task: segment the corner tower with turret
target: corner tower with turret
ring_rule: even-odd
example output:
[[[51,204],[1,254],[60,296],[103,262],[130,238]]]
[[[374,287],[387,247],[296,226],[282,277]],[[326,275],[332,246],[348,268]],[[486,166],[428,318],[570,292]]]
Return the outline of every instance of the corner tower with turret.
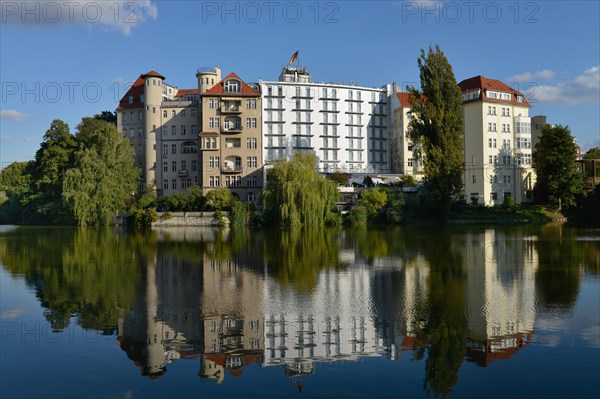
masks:
[[[143,138],[142,177],[142,181],[146,186],[156,188],[156,165],[157,157],[156,153],[157,143],[157,131],[160,129],[161,121],[162,88],[165,77],[155,71],[151,71],[141,76],[144,81],[144,130],[145,134]]]

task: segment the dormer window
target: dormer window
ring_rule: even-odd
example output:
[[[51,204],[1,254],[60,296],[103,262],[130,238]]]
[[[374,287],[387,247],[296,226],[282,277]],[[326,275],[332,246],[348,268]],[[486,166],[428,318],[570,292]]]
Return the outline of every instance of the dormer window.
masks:
[[[128,99],[130,105],[131,103],[132,105],[134,98],[134,96],[130,95]]]
[[[518,103],[519,101],[519,103],[523,102],[523,97],[521,95],[517,95],[516,98]]]
[[[228,79],[230,80],[225,81],[224,88],[226,93],[236,92],[234,93],[240,92],[240,88],[241,84],[240,81],[232,79]]]

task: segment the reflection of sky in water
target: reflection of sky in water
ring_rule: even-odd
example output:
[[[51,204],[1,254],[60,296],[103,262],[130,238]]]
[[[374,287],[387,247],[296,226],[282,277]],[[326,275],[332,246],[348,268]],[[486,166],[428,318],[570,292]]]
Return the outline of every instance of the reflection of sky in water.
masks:
[[[598,278],[591,277],[584,278],[575,308],[565,314],[563,309],[542,313],[538,313],[535,326],[536,333],[534,339],[537,344],[550,347],[583,345],[587,347],[596,348],[600,348],[600,313],[599,309],[600,301],[600,287]]]

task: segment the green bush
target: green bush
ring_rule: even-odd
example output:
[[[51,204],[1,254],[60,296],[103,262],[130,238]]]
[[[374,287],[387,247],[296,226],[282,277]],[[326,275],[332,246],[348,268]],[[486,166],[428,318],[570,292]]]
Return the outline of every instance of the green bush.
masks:
[[[353,207],[347,215],[346,219],[346,223],[350,226],[356,227],[359,226],[364,226],[367,224],[368,214],[367,210],[362,205],[358,205]]]
[[[173,214],[169,211],[165,212],[162,216],[163,220],[169,220],[173,218]]]
[[[333,212],[330,212],[325,215],[325,219],[324,222],[326,226],[334,227],[338,227],[342,226],[343,222],[342,214]]]
[[[242,227],[246,225],[248,221],[249,210],[248,210],[247,206],[243,204],[240,200],[234,199],[231,204],[231,208],[230,219],[231,225],[235,227]]]

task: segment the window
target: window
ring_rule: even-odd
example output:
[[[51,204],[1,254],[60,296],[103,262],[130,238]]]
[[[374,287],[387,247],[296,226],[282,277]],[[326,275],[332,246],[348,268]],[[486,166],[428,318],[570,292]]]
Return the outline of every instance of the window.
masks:
[[[490,192],[490,199],[492,202],[496,202],[498,198],[497,199],[497,194],[496,192],[492,192],[491,194]]]
[[[191,141],[187,141],[182,144],[182,153],[185,154],[195,154],[198,152],[197,145],[195,142]]]
[[[168,154],[168,146],[167,144],[163,144],[163,146],[162,155],[166,157]]]
[[[472,183],[475,184],[476,184],[476,175],[472,175]]]
[[[163,162],[163,172],[168,172],[168,162],[164,161],[166,162]]]
[[[176,110],[172,110],[172,117],[174,118],[176,115]]]
[[[177,189],[177,181],[176,179],[172,179],[172,189],[175,190]]]
[[[412,167],[413,165],[413,158],[408,158],[407,165],[407,166]]]
[[[128,100],[129,104],[132,104],[134,100],[134,96],[129,96]]]
[[[246,201],[249,202],[255,202],[256,198],[255,194],[251,192],[246,194]]]
[[[171,127],[171,133],[172,135],[176,135],[176,127],[177,126],[173,125]]]
[[[197,113],[196,108],[192,108],[191,111],[191,117],[195,117],[197,116],[196,113],[196,111]]]
[[[235,92],[239,92],[241,84],[240,81],[234,79],[230,79],[226,81],[225,80],[224,88],[226,93]]]
[[[256,168],[257,166],[257,157],[255,156],[251,157],[246,157],[246,165],[247,167],[251,167]]]
[[[181,125],[181,134],[184,135],[186,134],[186,127],[185,125]]]
[[[176,154],[177,152],[176,150],[177,146],[176,144],[172,144],[171,147],[171,154]]]
[[[176,172],[177,170],[177,163],[176,161],[172,161],[172,172]]]
[[[163,113],[163,117],[166,118],[168,117],[168,114],[166,110],[164,110]]]
[[[247,99],[246,102],[246,108],[249,109],[256,109],[256,99]]]
[[[168,190],[169,186],[168,184],[168,180],[166,179],[164,179],[163,182],[163,188],[164,190]]]
[[[212,98],[210,99],[209,100],[209,109],[216,109],[220,108],[220,101],[221,100]]]
[[[503,148],[506,149],[510,149],[511,147],[510,139],[503,139]]]
[[[191,125],[191,133],[192,135],[196,135],[198,133],[197,126],[198,125]]]

